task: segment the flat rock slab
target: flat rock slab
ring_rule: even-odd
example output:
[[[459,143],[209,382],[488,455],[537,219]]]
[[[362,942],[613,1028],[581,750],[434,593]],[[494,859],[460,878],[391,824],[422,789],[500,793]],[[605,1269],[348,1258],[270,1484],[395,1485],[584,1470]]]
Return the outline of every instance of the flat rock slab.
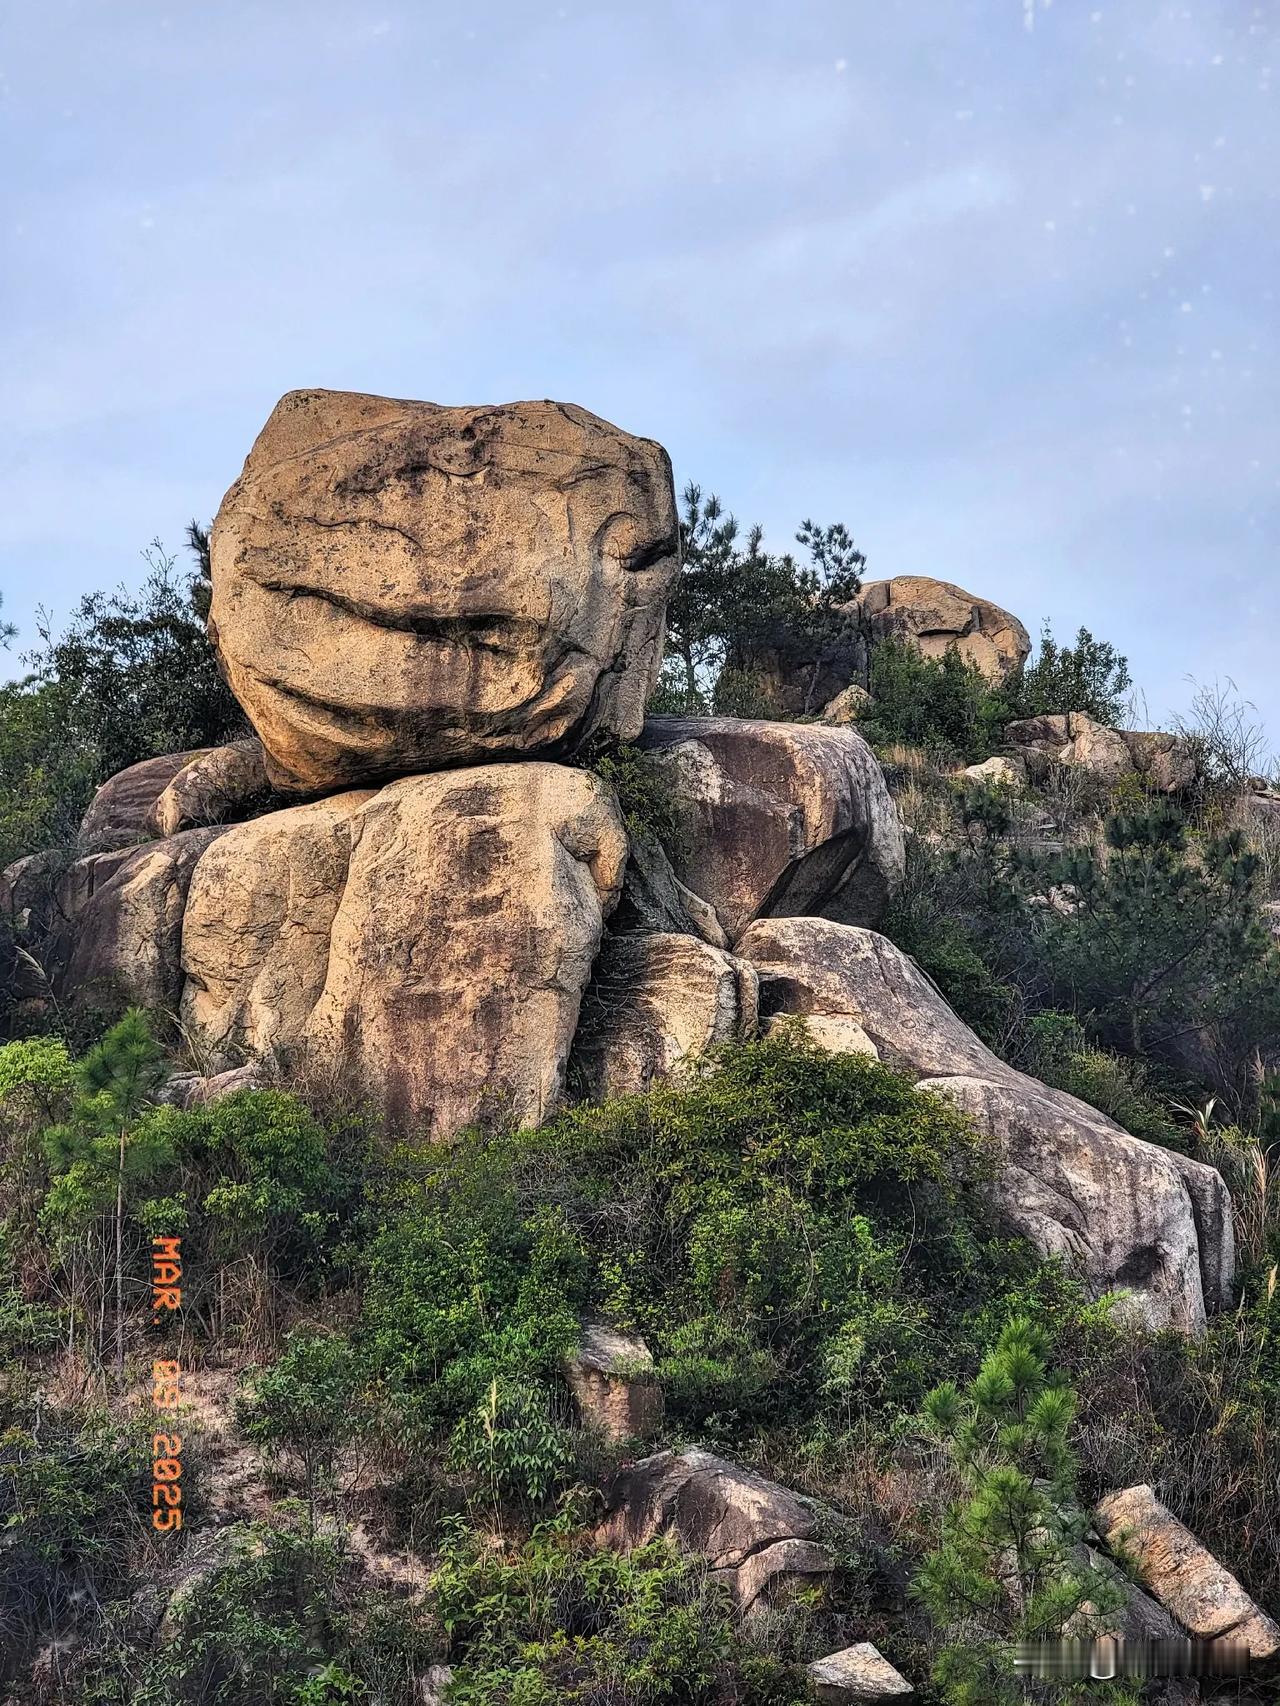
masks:
[[[812,918],[758,919],[741,938],[736,951],[759,972],[761,1022],[767,1026],[783,1013],[810,1020],[813,1039],[826,1047],[862,1049],[867,1039],[881,1060],[914,1078],[921,1090],[946,1096],[1000,1142],[1003,1157],[994,1190],[1007,1221],[1046,1254],[1061,1257],[1080,1272],[1095,1292],[1123,1286],[1149,1323],[1194,1332],[1204,1327],[1207,1311],[1228,1303],[1235,1265],[1230,1199],[1216,1170],[1130,1136],[1099,1111],[1006,1065],[962,1022],[912,960],[877,933]]]
[[[1224,1639],[1244,1644],[1253,1660],[1268,1660],[1280,1653],[1280,1626],[1251,1599],[1239,1582],[1155,1496],[1151,1485],[1141,1484],[1106,1495],[1094,1508],[1095,1527],[1112,1552],[1122,1551],[1150,1593],[1191,1634],[1205,1640]]]
[[[880,1653],[872,1643],[862,1642],[818,1660],[808,1666],[808,1674],[817,1699],[832,1706],[857,1706],[861,1703],[906,1697],[913,1692],[910,1684]]]
[[[183,1019],[219,1069],[272,1056],[326,1074],[365,1097],[398,1125],[440,1140],[478,1119],[536,1124],[552,1111],[560,1095],[579,1008],[608,915],[620,891],[628,844],[614,796],[588,771],[530,761],[405,778],[375,792],[358,790],[262,817],[225,831],[195,872],[183,935]]]
[[[650,718],[639,743],[654,754],[668,778],[680,821],[671,860],[680,881],[712,904],[731,943],[759,915],[816,914],[855,923],[875,923],[904,875],[904,833],[879,764],[865,741],[853,729],[730,718]]]
[[[634,739],[660,666],[666,600],[678,569],[678,525],[669,459],[658,444],[626,433],[578,407],[545,400],[460,409],[351,393],[312,390],[288,393],[269,418],[212,525],[210,630],[229,684],[262,740],[273,785],[302,792],[347,787],[489,758],[563,754],[596,730]]]

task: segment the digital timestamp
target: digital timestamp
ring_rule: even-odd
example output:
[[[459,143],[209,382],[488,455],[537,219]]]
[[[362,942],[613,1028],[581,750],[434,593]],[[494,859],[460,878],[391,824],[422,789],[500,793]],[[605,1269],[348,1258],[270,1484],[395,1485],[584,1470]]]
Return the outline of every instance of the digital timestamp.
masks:
[[[1101,1682],[1115,1678],[1142,1678],[1190,1676],[1241,1676],[1247,1671],[1250,1657],[1247,1644],[1226,1638],[1210,1641],[1181,1638],[1131,1640],[1120,1636],[1104,1638],[1021,1643],[1014,1649],[1014,1666],[1019,1675],[1044,1680],[1087,1677]]]
[[[161,1534],[182,1529],[182,1437],[177,1432],[159,1431],[152,1436],[152,1527]],[[175,1312],[181,1309],[181,1239],[177,1237],[155,1237],[152,1248],[153,1323],[159,1324],[165,1311]],[[157,1359],[152,1362],[152,1404],[158,1422],[175,1418],[181,1402],[181,1369],[178,1359]]]

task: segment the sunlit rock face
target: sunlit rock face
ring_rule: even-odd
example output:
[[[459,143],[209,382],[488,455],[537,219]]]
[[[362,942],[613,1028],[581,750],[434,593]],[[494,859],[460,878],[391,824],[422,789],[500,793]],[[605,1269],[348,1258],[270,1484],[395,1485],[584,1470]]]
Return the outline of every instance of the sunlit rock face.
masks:
[[[273,785],[301,791],[345,786],[494,757],[564,753],[597,730],[634,738],[660,663],[666,599],[678,565],[678,526],[669,460],[659,444],[628,435],[578,407],[547,401],[458,408],[339,392],[299,390],[278,403],[220,509],[213,529],[211,634],[229,683],[262,740]]]

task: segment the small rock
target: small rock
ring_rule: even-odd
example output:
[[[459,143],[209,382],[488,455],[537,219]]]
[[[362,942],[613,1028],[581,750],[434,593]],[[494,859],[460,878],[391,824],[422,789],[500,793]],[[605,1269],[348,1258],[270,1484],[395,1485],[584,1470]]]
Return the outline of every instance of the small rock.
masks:
[[[249,738],[201,753],[181,768],[157,797],[147,817],[148,830],[164,837],[188,829],[238,820],[270,794],[262,745],[257,739]]]
[[[417,1696],[418,1706],[443,1706],[446,1691],[453,1681],[454,1675],[452,1667],[445,1665],[433,1665],[417,1679]]]
[[[1106,1495],[1095,1507],[1094,1519],[1100,1535],[1113,1552],[1120,1551],[1132,1562],[1143,1585],[1191,1634],[1205,1640],[1223,1638],[1245,1645],[1252,1660],[1268,1660],[1280,1653],[1280,1628],[1251,1598],[1236,1579],[1170,1511],[1157,1500],[1150,1485],[1142,1484]]]
[[[653,1437],[661,1424],[664,1396],[655,1376],[652,1355],[644,1342],[598,1322],[585,1325],[579,1346],[565,1359],[565,1374],[584,1425],[592,1426],[612,1442]]]
[[[989,785],[1014,787],[1022,785],[1026,779],[1026,765],[1019,759],[997,755],[977,764],[967,766],[962,773],[965,777],[977,782]]]
[[[867,689],[856,683],[852,683],[828,701],[820,713],[820,721],[837,726],[848,726],[867,714],[873,703],[872,696]]]
[[[906,1696],[913,1692],[911,1686],[870,1642],[862,1642],[818,1660],[807,1667],[817,1700],[836,1706],[855,1706],[859,1703]]]

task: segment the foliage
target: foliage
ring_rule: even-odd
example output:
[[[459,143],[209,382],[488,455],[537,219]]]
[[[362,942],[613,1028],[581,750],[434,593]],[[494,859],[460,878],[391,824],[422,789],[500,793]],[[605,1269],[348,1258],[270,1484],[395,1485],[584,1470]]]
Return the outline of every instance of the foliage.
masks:
[[[681,524],[682,569],[668,606],[667,631],[668,664],[654,709],[698,714],[714,702],[723,711],[731,694],[741,700],[744,661],[782,633],[800,651],[817,652],[836,641],[848,625],[841,608],[857,593],[865,560],[842,523],[822,527],[806,519],[796,536],[808,559],[802,563],[789,553],[774,554],[764,550],[762,529],[757,525],[741,536],[734,516],[725,511],[719,499],[691,483],[684,488]],[[723,698],[717,684],[727,671]]]
[[[314,1532],[318,1499],[332,1490],[338,1457],[368,1419],[364,1405],[359,1361],[348,1339],[338,1334],[296,1328],[286,1339],[281,1353],[272,1366],[248,1370],[236,1408],[236,1421],[245,1437],[275,1456],[296,1461],[302,1470],[304,1498]]]
[[[632,743],[607,743],[587,756],[588,767],[615,790],[627,830],[632,837],[655,839],[665,846],[671,846],[678,837],[680,826],[676,801],[666,773],[652,757]]]
[[[1095,639],[1087,628],[1080,627],[1073,646],[1058,645],[1047,622],[1042,627],[1038,655],[1005,688],[1009,720],[1080,711],[1106,726],[1117,726],[1123,718],[1132,681],[1127,660],[1109,643]]]
[[[957,646],[950,646],[941,658],[926,657],[913,642],[890,637],[878,642],[871,653],[870,686],[873,702],[861,724],[870,737],[881,742],[902,742],[913,746],[946,749],[972,762],[988,755],[1001,722],[1004,708],[980,670],[963,658]]]
[[[1058,884],[1070,897],[1070,906],[1037,910],[1033,936],[1055,999],[1087,1019],[1091,1033],[1109,1047],[1175,1061],[1192,1051],[1238,1111],[1248,1103],[1254,1050],[1280,1033],[1280,958],[1260,917],[1256,859],[1239,834],[1193,838],[1181,813],[1163,801],[1141,813],[1114,816],[1106,825],[1106,849],[1078,848],[1044,866],[1032,863],[1023,881],[1033,887]]]
[[[796,1667],[753,1652],[736,1630],[727,1593],[710,1583],[703,1565],[680,1555],[668,1539],[655,1540],[625,1556],[593,1548],[576,1527],[572,1510],[538,1526],[524,1545],[499,1548],[471,1532],[459,1529],[450,1541],[433,1584],[433,1610],[448,1639],[455,1679],[446,1696],[451,1706],[556,1706],[562,1702],[596,1703],[607,1699],[616,1706],[798,1706],[804,1683]]]
[[[1123,1057],[1092,1046],[1082,1025],[1074,1015],[1049,1009],[1028,1018],[1027,1039],[1022,1065],[1040,1080],[1080,1098],[1107,1115],[1133,1135],[1175,1149],[1186,1149],[1187,1139],[1170,1114],[1166,1104],[1150,1087],[1151,1069],[1147,1061]]]
[[[33,851],[71,843],[101,773],[94,748],[69,736],[69,695],[56,681],[30,677],[0,684],[0,870]]]
[[[1106,1576],[1077,1562],[1074,1552],[1088,1525],[1076,1499],[1075,1463],[1068,1438],[1076,1403],[1069,1388],[1045,1369],[1045,1336],[1026,1319],[1010,1318],[967,1390],[945,1381],[927,1395],[923,1415],[928,1428],[945,1443],[963,1491],[947,1512],[940,1545],[924,1559],[913,1588],[948,1637],[933,1672],[945,1699],[957,1706],[992,1706],[1025,1698],[1012,1664],[1012,1643],[1097,1632],[1124,1600]]]

